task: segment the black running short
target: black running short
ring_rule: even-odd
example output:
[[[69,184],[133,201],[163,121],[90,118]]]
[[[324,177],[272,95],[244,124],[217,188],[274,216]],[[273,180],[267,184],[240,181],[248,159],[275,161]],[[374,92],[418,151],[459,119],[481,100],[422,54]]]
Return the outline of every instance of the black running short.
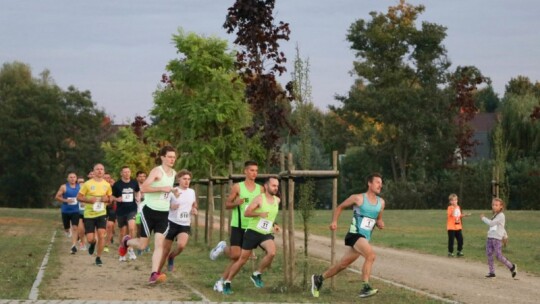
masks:
[[[242,249],[247,250],[252,250],[256,248],[265,241],[274,239],[274,236],[271,234],[262,234],[253,230],[249,229],[247,229],[244,235],[244,239],[242,245]]]
[[[62,216],[63,225],[65,230],[70,229],[70,223],[72,227],[73,226],[78,226],[80,216],[78,212],[76,213],[63,213],[61,214]]]
[[[128,225],[128,222],[131,220],[135,221],[137,213],[136,211],[131,211],[133,212],[129,212],[127,215],[123,216],[117,216],[117,223],[119,228],[121,228]]]
[[[169,211],[157,211],[152,209],[145,205],[142,210],[141,215],[141,224],[142,228],[141,233],[141,237],[146,238],[150,236],[151,232],[164,234],[168,227],[168,217]]]
[[[345,245],[347,246],[354,247],[355,243],[361,238],[365,238],[365,236],[361,234],[351,233],[347,233],[345,237]]]
[[[190,226],[186,226],[177,224],[171,221],[168,222],[169,226],[165,234],[165,238],[172,241],[175,237],[181,233],[185,233],[189,235],[191,234],[191,231]]]
[[[84,221],[85,230],[86,234],[90,233],[94,233],[96,229],[106,229],[106,215],[105,215],[93,218],[85,218]]]
[[[107,213],[107,221],[114,222],[117,220],[117,216],[116,212],[113,208],[112,206],[107,205],[106,209]]]
[[[241,247],[242,245],[245,233],[245,229],[240,228],[236,227],[231,227],[230,246],[236,246]]]

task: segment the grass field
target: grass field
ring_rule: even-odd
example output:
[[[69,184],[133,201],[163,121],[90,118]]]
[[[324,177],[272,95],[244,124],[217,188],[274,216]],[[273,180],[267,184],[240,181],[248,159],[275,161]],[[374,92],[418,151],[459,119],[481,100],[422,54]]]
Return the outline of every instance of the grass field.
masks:
[[[375,229],[372,239],[372,244],[393,248],[416,251],[441,256],[447,256],[446,210],[385,210],[383,216],[385,226],[384,230]],[[509,235],[509,244],[502,252],[511,260],[518,264],[521,269],[540,276],[540,211],[514,211],[504,211],[506,218],[506,228]],[[463,222],[464,248],[465,258],[486,263],[485,248],[488,226],[480,220],[480,214],[484,213],[487,217],[491,216],[491,210],[466,210],[473,214],[469,217],[464,218]],[[328,227],[331,221],[332,211],[317,210],[311,222],[310,230],[314,234],[325,236],[331,236]],[[341,242],[350,224],[352,211],[348,210],[343,212],[340,219],[338,229],[338,240]],[[297,229],[301,229],[301,223],[299,215],[296,220]],[[453,246],[457,247],[457,241]]]
[[[0,208],[0,244],[0,299],[27,299],[33,282],[54,231],[62,233],[59,210],[13,209]],[[207,258],[208,250],[205,246],[192,242],[179,258],[179,272],[174,274],[170,279],[185,282],[199,290],[212,301],[254,301],[277,302],[314,302],[307,287],[301,287],[302,274],[298,274],[295,286],[287,286],[283,285],[282,255],[278,254],[272,268],[263,276],[268,287],[254,291],[248,273],[253,268],[249,262],[233,282],[234,295],[228,297],[214,292],[211,287],[228,261],[222,258],[210,263]],[[445,210],[387,210],[384,214],[386,229],[374,231],[373,243],[378,245],[445,256],[447,239],[445,225]],[[505,250],[505,254],[519,265],[520,269],[540,275],[540,241],[538,237],[540,229],[540,212],[524,211],[506,211],[507,226],[510,237],[510,244]],[[484,247],[488,227],[479,220],[480,211],[473,211],[473,216],[464,220],[465,258],[485,262]],[[330,290],[326,284],[317,302],[357,302],[359,275],[349,272],[344,272],[337,277],[336,289]],[[437,303],[439,302],[373,279],[372,284],[383,291],[375,297],[361,300],[366,303]],[[317,211],[312,221],[311,233],[325,236],[329,236],[328,226],[331,218],[331,211]],[[59,252],[54,245],[43,285],[47,284],[50,279],[58,274]],[[347,211],[342,214],[338,231],[338,237],[341,242],[349,224],[351,211]],[[312,269],[322,269],[327,266],[327,262],[311,259],[307,262]],[[298,256],[298,265],[302,265],[302,258]],[[300,221],[299,217],[296,222],[299,229]]]

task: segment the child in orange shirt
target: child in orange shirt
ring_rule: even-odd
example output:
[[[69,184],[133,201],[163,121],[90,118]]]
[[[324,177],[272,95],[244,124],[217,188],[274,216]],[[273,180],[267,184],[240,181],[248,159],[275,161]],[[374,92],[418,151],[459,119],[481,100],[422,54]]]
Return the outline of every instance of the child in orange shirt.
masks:
[[[459,257],[464,256],[463,251],[462,253],[463,247],[462,222],[462,218],[472,214],[463,214],[459,205],[458,204],[458,196],[453,193],[449,195],[449,205],[447,209],[447,221],[448,243],[448,256],[453,258],[454,244],[454,239],[457,239],[457,256]]]

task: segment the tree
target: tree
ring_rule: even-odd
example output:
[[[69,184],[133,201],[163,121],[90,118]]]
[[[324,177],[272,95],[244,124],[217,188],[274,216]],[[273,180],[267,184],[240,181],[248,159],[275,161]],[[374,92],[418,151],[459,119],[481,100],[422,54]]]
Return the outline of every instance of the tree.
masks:
[[[236,54],[236,66],[242,79],[246,85],[245,95],[254,116],[251,127],[246,130],[246,136],[251,137],[259,135],[263,145],[267,152],[267,167],[278,162],[277,156],[275,152],[279,150],[280,131],[284,128],[292,129],[287,120],[287,108],[286,101],[291,99],[292,83],[286,85],[287,91],[283,90],[276,80],[276,72],[279,76],[286,71],[286,58],[283,52],[279,51],[279,40],[289,40],[290,29],[288,24],[280,21],[278,25],[274,24],[273,12],[275,0],[236,0],[233,6],[229,8],[224,26],[229,34],[237,30],[237,37],[233,43],[243,48]]]
[[[250,158],[262,161],[261,150],[256,138],[248,139],[244,137],[243,130],[251,124],[252,115],[248,104],[243,100],[244,87],[243,82],[236,80],[239,76],[235,73],[233,53],[227,52],[227,42],[215,37],[205,38],[192,33],[187,34],[180,30],[177,34],[172,36],[181,57],[170,61],[166,67],[170,75],[165,75],[163,80],[165,85],[156,91],[152,113],[156,117],[155,134],[156,138],[167,140],[179,150],[179,166],[191,169],[195,175],[207,175],[209,166],[213,166],[215,173],[226,174],[229,161],[241,161]]]
[[[397,6],[389,8],[386,14],[370,12],[371,20],[367,21],[360,19],[351,25],[347,37],[356,53],[357,60],[354,64],[354,71],[359,78],[346,97],[338,98],[344,104],[337,113],[347,113],[343,118],[361,130],[366,123],[376,127],[371,127],[372,131],[361,134],[361,143],[375,139],[377,153],[386,157],[391,165],[394,180],[405,181],[413,173],[421,178],[426,176],[425,169],[429,167],[440,167],[452,150],[452,145],[449,139],[452,128],[448,100],[438,87],[445,84],[447,70],[450,65],[442,42],[446,35],[446,27],[423,21],[421,28],[416,28],[415,21],[424,10],[423,6],[412,6],[401,0]]]
[[[508,156],[509,163],[522,158],[536,158],[540,157],[540,124],[531,118],[531,114],[537,106],[540,99],[531,94],[521,96],[517,95],[509,95],[503,99],[501,113],[502,118],[501,122],[503,131],[503,136],[509,145]]]
[[[475,103],[476,107],[478,107],[481,112],[494,113],[498,109],[501,102],[499,97],[497,93],[495,93],[492,86],[488,85],[487,87],[479,89],[474,95]]]
[[[99,142],[95,142],[102,134],[102,123],[103,113],[95,109],[89,92],[80,92],[71,86],[65,93],[54,83],[48,71],[42,72],[39,78],[34,78],[28,65],[18,62],[4,64],[0,72],[0,148],[2,152],[0,156],[0,200],[4,205],[12,207],[43,207],[48,205],[59,183],[64,180],[67,171],[85,171],[91,166],[87,163],[95,159],[91,156],[100,155]],[[21,189],[32,189],[28,191],[21,191]]]

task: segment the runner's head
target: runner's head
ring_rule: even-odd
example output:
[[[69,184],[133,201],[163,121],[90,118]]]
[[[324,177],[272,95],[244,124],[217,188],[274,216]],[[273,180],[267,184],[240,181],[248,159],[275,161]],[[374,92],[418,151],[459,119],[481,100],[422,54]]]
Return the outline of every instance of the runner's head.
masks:
[[[68,173],[67,179],[68,183],[72,185],[76,184],[77,180],[77,177],[76,173],[72,172]]]
[[[87,176],[89,178],[87,179],[92,179],[94,176],[94,171],[93,170],[89,172]]]
[[[105,173],[105,169],[103,165],[104,164],[98,163],[94,165],[93,170],[92,178],[96,178],[101,179],[103,178]]]
[[[251,161],[246,161],[244,165],[244,172],[246,180],[250,180],[255,181],[256,178],[258,174],[258,163],[254,161],[250,160]]]
[[[503,200],[499,198],[493,198],[492,201],[492,209],[493,213],[498,213],[502,211],[503,211],[504,207],[505,204]]]
[[[84,178],[80,177],[79,177],[77,181],[77,183],[82,184],[85,182]]]
[[[189,188],[191,179],[192,179],[192,173],[189,171],[185,169],[183,169],[179,171],[176,176],[178,184],[179,184],[180,188],[185,189]]]
[[[378,173],[371,173],[367,178],[368,187],[368,191],[376,194],[380,194],[383,184],[382,175]]]
[[[158,164],[171,168],[173,167],[176,160],[176,150],[171,146],[165,146],[160,150],[159,155]]]
[[[137,182],[140,184],[144,183],[145,179],[146,181],[147,175],[145,172],[141,171],[137,171],[136,176]]]
[[[279,180],[275,177],[269,177],[265,182],[264,187],[267,194],[271,195],[275,195],[278,193],[279,187]]]
[[[105,172],[103,176],[103,179],[108,182],[111,186],[114,184],[114,178],[113,180],[110,174],[110,173]]]
[[[130,180],[131,178],[131,171],[129,167],[127,166],[123,166],[120,172],[122,180],[126,182]]]
[[[453,206],[457,205],[458,200],[458,196],[454,193],[453,193],[449,195],[449,205],[455,205]]]

